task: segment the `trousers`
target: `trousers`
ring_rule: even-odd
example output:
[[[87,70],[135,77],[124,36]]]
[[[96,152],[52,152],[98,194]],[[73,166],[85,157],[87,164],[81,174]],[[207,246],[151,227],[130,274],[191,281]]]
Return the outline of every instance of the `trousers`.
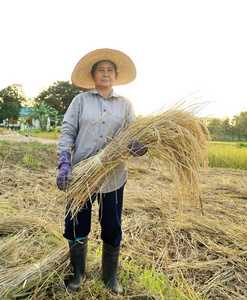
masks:
[[[122,187],[115,191],[108,193],[96,193],[91,196],[87,201],[83,207],[72,220],[69,211],[70,205],[69,203],[66,210],[65,225],[65,230],[63,236],[67,239],[74,242],[74,241],[83,239],[90,233],[91,227],[91,222],[92,206],[97,197],[99,205],[99,220],[101,227],[101,238],[105,243],[110,245],[114,247],[118,247],[120,245],[122,237],[121,220],[123,202],[124,184]]]

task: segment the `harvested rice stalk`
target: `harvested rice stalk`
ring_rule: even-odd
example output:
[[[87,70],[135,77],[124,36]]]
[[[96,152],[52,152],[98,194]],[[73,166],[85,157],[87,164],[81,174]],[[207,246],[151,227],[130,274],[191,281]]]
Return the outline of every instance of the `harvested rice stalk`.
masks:
[[[35,288],[43,282],[54,273],[56,273],[67,265],[68,255],[68,249],[65,245],[60,247],[53,251],[53,253],[46,257],[42,260],[36,263],[27,265],[12,267],[12,268],[0,270],[0,298],[7,296],[12,296],[18,293],[22,293],[28,290]]]
[[[21,293],[22,294],[31,289],[35,289],[42,284],[55,273],[68,265],[68,248],[64,246],[55,247],[52,253],[44,254],[47,250],[48,244],[44,247],[43,239],[48,236],[50,240],[54,235],[59,241],[63,242],[62,236],[47,222],[45,220],[33,217],[18,217],[14,216],[12,217],[4,218],[0,224],[0,234],[5,237],[1,239],[0,246],[0,299]],[[29,263],[36,259],[35,263]]]
[[[24,230],[13,236],[10,236],[9,239],[0,239],[0,268],[5,268],[5,269],[10,266],[9,261],[12,263],[12,262],[16,263],[17,258],[16,260],[17,254],[16,248],[17,244],[19,246],[21,242],[22,242],[25,232],[25,230]],[[19,250],[19,248],[18,246],[18,250]],[[17,264],[19,262],[18,260]]]
[[[139,118],[125,129],[119,132],[105,148],[97,155],[83,161],[74,166],[72,173],[73,180],[68,185],[67,196],[72,202],[70,210],[73,218],[81,208],[92,193],[97,191],[110,179],[114,172],[114,168],[120,164],[128,160],[131,156],[127,148],[130,140],[137,140],[143,143],[149,150],[149,155],[157,157],[166,164],[172,174],[174,182],[180,187],[179,192],[179,198],[180,202],[185,199],[187,200],[191,198],[195,200],[199,198],[199,192],[197,179],[198,175],[198,171],[201,166],[206,167],[208,163],[206,148],[206,138],[201,127],[203,125],[195,115],[198,106],[193,106],[186,110],[182,108],[182,104],[180,103],[163,112],[154,113],[145,117]],[[205,130],[208,132],[204,125]]]
[[[24,217],[12,216],[14,217],[2,218],[0,220],[0,236],[3,235],[7,235],[11,234],[15,232],[21,231],[25,229],[30,233],[34,233],[41,228],[46,232],[52,233],[55,236],[60,239],[61,238],[61,234],[56,230],[56,228],[46,221],[46,220],[35,217],[26,216]]]

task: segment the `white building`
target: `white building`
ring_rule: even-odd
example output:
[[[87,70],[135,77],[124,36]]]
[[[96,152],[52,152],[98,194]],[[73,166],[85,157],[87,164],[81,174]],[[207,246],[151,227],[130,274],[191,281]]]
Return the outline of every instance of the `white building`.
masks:
[[[21,128],[18,130],[24,131],[25,129],[29,129],[33,127],[40,128],[40,124],[38,119],[32,118],[32,120],[29,116],[32,111],[33,113],[33,108],[31,107],[22,107],[20,113],[18,120],[15,120],[11,119],[10,122],[7,118],[5,121],[4,119],[2,124],[0,124],[0,126],[8,127],[12,128],[11,127]],[[47,130],[49,128],[50,124],[50,118],[48,117],[44,125],[47,126]]]

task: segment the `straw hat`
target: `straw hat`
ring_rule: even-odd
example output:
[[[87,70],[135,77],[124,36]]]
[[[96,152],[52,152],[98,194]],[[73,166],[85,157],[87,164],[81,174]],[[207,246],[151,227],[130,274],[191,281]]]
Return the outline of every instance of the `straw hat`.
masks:
[[[109,60],[115,63],[117,67],[118,76],[117,77],[114,85],[116,86],[128,84],[134,80],[136,76],[136,70],[135,66],[133,62],[127,55],[120,51],[106,48],[102,48],[104,49],[99,49],[91,52],[84,56],[77,64],[72,74],[71,79],[73,84],[79,87],[86,88],[90,89],[95,87],[94,80],[93,80],[90,72],[93,65],[98,62],[104,60]]]

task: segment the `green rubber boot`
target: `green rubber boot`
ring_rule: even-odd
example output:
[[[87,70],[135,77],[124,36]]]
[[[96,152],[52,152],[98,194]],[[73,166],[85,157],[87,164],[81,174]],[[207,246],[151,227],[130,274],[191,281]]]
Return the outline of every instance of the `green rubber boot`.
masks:
[[[75,242],[69,242],[70,254],[70,259],[74,269],[74,273],[75,273],[73,277],[68,280],[67,286],[70,291],[78,291],[78,290],[83,282],[84,282],[86,278],[85,273],[86,265],[87,251],[88,237],[87,237],[82,240]]]
[[[122,295],[123,294],[123,290],[121,286],[119,284],[116,277],[117,277],[118,262],[119,254],[120,247],[114,247],[103,242],[102,261],[103,277],[103,281],[106,285],[113,293]]]

